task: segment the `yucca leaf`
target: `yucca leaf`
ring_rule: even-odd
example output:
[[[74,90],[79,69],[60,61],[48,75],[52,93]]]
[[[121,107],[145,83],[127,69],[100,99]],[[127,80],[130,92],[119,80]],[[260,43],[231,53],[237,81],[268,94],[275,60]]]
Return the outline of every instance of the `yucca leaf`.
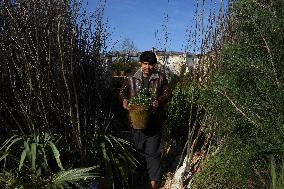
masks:
[[[10,143],[10,141],[14,139],[16,136],[17,138],[17,135],[13,135],[13,136],[6,140],[5,141],[2,145],[0,149],[1,150],[6,147],[6,145]],[[6,149],[6,151],[7,151],[7,150]]]
[[[0,162],[8,156],[8,153],[6,153],[0,157]]]
[[[127,159],[134,165],[136,166],[136,162],[137,164],[138,162],[135,158],[128,150],[124,150],[123,153],[123,154],[126,158]]]
[[[12,140],[12,141],[7,147],[5,151],[7,152],[13,144],[17,142],[23,138],[21,137],[19,137]]]
[[[24,147],[26,152],[26,156],[27,154],[30,159],[31,157],[30,147],[27,141],[24,141]]]
[[[110,112],[109,111],[108,119],[105,120],[108,120],[108,123],[103,125],[107,125],[105,127],[105,132],[108,130],[111,124],[111,120],[113,120],[114,114]]]
[[[48,142],[52,150],[58,166],[61,170],[65,170],[64,169],[61,162],[60,158],[60,154],[57,148],[53,142],[51,141]]]
[[[113,149],[114,147],[114,146],[109,137],[107,136],[105,136],[105,140],[110,144]]]
[[[36,169],[36,159],[37,153],[36,148],[37,144],[36,143],[32,143],[31,146],[31,151],[32,165],[32,170],[35,171]]]
[[[116,136],[116,140],[117,140],[121,143],[128,146],[132,146],[132,143],[124,139],[117,137]]]
[[[50,138],[48,133],[45,133],[44,136],[44,143],[48,141],[49,141]]]
[[[110,160],[107,154],[106,147],[105,148],[105,144],[103,141],[101,144],[101,148],[103,155],[104,159],[108,161]]]
[[[116,137],[112,137],[112,140],[114,140],[117,148],[118,146],[121,150],[125,150],[125,149],[117,139]]]
[[[131,165],[135,167],[137,167],[137,166],[139,163],[135,158],[133,155],[126,151],[125,151],[123,155],[127,160],[128,162],[129,160],[129,165],[127,166],[131,166]]]
[[[44,169],[48,169],[48,165],[47,158],[45,151],[45,150],[43,147],[42,149],[44,162],[43,165]]]
[[[117,146],[120,150],[121,154],[123,154],[126,159],[134,166],[136,167],[137,165],[137,161],[135,162],[136,159],[133,156],[133,155],[128,152],[129,151],[125,149],[124,145],[128,145],[127,146],[131,144],[126,140],[116,137],[113,136],[112,139],[116,141]]]
[[[20,161],[18,169],[20,171],[23,166],[25,159],[27,155],[27,152],[25,148],[22,152]]]
[[[39,143],[40,141],[40,135],[37,135],[36,138],[36,143]]]
[[[28,142],[26,141],[24,141],[24,148],[25,148],[27,153],[30,153],[30,147]]]
[[[121,181],[125,183],[126,183],[127,179],[127,176],[125,170],[125,166],[123,166],[119,158],[120,157],[114,156],[112,153],[111,155],[113,164],[114,163],[115,163],[113,167],[115,168],[115,171],[121,175]]]
[[[80,168],[68,170],[64,170],[60,172],[53,177],[52,182],[55,185],[60,185],[70,183],[74,184],[79,181],[81,180],[85,180],[90,178],[94,178],[96,176],[92,173],[90,173],[88,172],[96,168],[96,166],[92,166],[94,167],[82,168]]]

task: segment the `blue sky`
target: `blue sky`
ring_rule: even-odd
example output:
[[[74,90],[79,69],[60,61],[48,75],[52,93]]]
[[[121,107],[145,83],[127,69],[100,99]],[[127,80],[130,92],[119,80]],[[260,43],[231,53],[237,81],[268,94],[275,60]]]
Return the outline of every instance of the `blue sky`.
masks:
[[[106,0],[105,13],[105,19],[107,19],[112,41],[117,41],[115,40],[123,41],[123,39],[127,38],[134,42],[139,51],[149,50],[153,47],[160,49],[166,46],[167,50],[178,51],[184,51],[184,49],[186,38],[186,29],[196,25],[193,19],[195,14],[196,4],[196,0]],[[215,0],[205,0],[205,11],[208,16],[210,8],[214,5]],[[94,10],[98,1],[94,0],[89,0],[89,4],[88,6],[89,10]],[[166,45],[164,45],[165,41],[165,33],[163,30],[163,24],[168,28],[166,30],[169,34],[169,39]],[[168,21],[164,18],[168,13]],[[201,0],[199,0],[199,4],[201,4]]]

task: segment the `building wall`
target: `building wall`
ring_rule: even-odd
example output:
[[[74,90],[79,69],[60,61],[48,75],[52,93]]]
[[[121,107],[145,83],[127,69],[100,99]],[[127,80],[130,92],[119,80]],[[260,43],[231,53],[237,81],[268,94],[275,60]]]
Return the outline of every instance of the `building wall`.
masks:
[[[157,58],[159,63],[168,69],[169,69],[169,71],[176,75],[180,75],[182,67],[182,66],[186,66],[187,69],[189,66],[193,66],[194,61],[193,60],[193,56],[190,55],[185,53],[165,53],[163,54],[157,54]]]

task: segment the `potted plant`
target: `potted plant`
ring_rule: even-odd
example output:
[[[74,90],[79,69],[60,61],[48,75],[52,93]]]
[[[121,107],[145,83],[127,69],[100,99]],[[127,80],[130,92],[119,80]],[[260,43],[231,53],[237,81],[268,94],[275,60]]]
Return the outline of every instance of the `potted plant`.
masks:
[[[129,113],[129,117],[132,127],[136,129],[144,129],[147,127],[148,123],[151,113],[151,108],[152,102],[149,90],[145,89],[142,89],[138,94],[138,95],[131,98],[130,97],[128,109]]]

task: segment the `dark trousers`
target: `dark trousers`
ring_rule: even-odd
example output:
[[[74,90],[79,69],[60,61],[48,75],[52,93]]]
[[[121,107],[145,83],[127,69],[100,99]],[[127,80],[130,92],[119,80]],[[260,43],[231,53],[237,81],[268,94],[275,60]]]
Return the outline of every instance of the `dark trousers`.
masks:
[[[147,167],[148,174],[151,181],[160,181],[161,173],[161,146],[160,148],[161,136],[160,131],[154,131],[146,129],[147,130],[142,130],[132,129],[133,138],[134,142],[134,146],[138,152],[140,156],[145,158]]]

